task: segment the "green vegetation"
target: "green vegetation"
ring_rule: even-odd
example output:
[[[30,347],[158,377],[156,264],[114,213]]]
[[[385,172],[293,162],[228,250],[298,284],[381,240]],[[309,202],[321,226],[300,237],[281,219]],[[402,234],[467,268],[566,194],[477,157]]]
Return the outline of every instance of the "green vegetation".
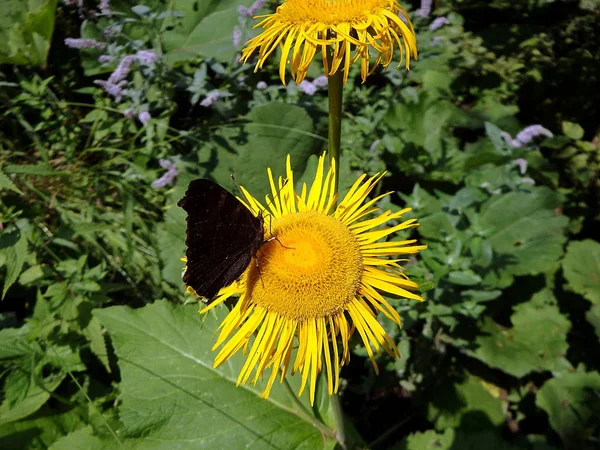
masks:
[[[258,399],[263,386],[235,387],[241,357],[213,370],[213,336],[225,307],[202,317],[181,281],[186,215],[176,204],[193,178],[210,177],[235,193],[230,175],[258,197],[268,189],[266,167],[283,176],[288,152],[301,183],[313,174],[317,155],[327,148],[327,88],[317,86],[311,95],[292,82],[282,87],[273,59],[260,73],[235,61],[255,21],[238,12],[238,5],[250,6],[252,0],[111,1],[112,12],[100,10],[95,1],[5,0],[8,12],[0,17],[0,267],[0,447],[8,449],[112,449],[335,448],[332,436],[324,437],[300,411],[311,411],[306,392],[297,404],[283,385],[275,385],[269,400]],[[402,67],[376,72],[362,85],[356,68],[344,91],[340,188],[343,193],[360,174],[388,170],[383,189],[396,192],[378,205],[394,211],[408,205],[422,225],[409,234],[430,247],[404,266],[421,287],[426,302],[389,299],[404,319],[402,330],[383,317],[379,318],[404,355],[399,361],[380,354],[378,377],[358,341],[352,343],[352,362],[343,372],[342,407],[347,418],[346,437],[350,447],[380,449],[591,449],[600,447],[600,199],[600,111],[596,93],[600,74],[600,4],[597,0],[441,1],[428,18],[412,15],[418,35],[419,59],[408,73]],[[332,405],[322,388],[312,412],[328,426],[333,426]],[[100,46],[78,50],[64,39],[94,39]],[[449,22],[435,31],[428,28],[435,16],[445,16]],[[311,81],[323,74],[317,62],[308,73]],[[176,178],[160,180],[171,168],[176,168]],[[518,133],[535,123],[544,127]]]

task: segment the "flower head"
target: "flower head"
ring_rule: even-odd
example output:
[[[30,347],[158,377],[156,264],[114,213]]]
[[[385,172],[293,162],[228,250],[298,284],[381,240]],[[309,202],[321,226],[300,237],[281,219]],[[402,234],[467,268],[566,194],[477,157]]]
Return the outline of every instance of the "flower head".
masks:
[[[299,372],[301,376],[300,395],[308,383],[311,403],[314,399],[318,372],[326,372],[330,396],[339,389],[339,369],[350,361],[349,339],[356,329],[377,372],[375,354],[384,350],[392,356],[400,356],[397,347],[377,320],[376,315],[381,312],[397,324],[401,324],[399,314],[382,295],[392,295],[421,300],[414,292],[419,286],[409,279],[395,258],[399,255],[414,254],[425,248],[410,240],[381,242],[399,231],[418,226],[415,218],[382,228],[390,221],[396,221],[411,209],[388,211],[367,219],[369,214],[379,211],[374,205],[389,192],[368,200],[369,195],[384,175],[361,176],[338,205],[334,187],[335,167],[324,173],[325,154],[320,158],[312,186],[296,193],[294,176],[288,155],[285,183],[281,177],[276,182],[268,169],[272,197],[266,196],[264,205],[242,188],[243,202],[255,216],[261,214],[265,221],[265,239],[274,238],[265,242],[256,254],[255,259],[236,282],[222,289],[212,303],[200,312],[205,312],[233,296],[239,296],[238,301],[219,327],[220,331],[213,349],[220,348],[214,362],[215,367],[224,363],[242,348],[247,358],[236,383],[257,382],[270,369],[263,397],[267,397],[278,374],[283,379],[288,372]]]
[[[263,20],[255,27],[263,27],[263,32],[248,42],[242,53],[242,61],[246,62],[258,49],[258,60],[255,70],[259,70],[277,47],[281,46],[281,55],[278,74],[285,85],[285,72],[289,62],[293,77],[298,85],[305,78],[310,64],[320,49],[326,75],[330,76],[342,69],[346,83],[351,64],[359,62],[363,83],[369,74],[380,65],[387,67],[392,61],[396,45],[400,53],[400,61],[404,50],[405,65],[408,70],[411,57],[417,59],[417,53],[415,32],[404,8],[395,0],[285,0],[274,14],[262,16]],[[371,52],[377,56],[374,66],[369,68]]]

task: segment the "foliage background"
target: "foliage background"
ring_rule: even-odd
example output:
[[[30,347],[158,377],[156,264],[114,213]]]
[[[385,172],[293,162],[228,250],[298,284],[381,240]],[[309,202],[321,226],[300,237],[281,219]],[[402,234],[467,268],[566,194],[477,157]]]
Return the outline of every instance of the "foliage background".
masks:
[[[111,1],[112,14],[103,14],[94,1],[61,3],[54,0],[4,0],[8,11],[0,17],[0,103],[0,278],[3,288],[0,310],[0,447],[9,449],[192,448],[334,448],[335,440],[322,437],[303,415],[307,411],[292,401],[285,388],[275,389],[269,402],[256,399],[261,387],[235,388],[239,359],[219,371],[212,369],[212,335],[223,310],[201,319],[180,282],[185,216],[176,205],[191,178],[211,177],[232,190],[231,173],[254,194],[266,191],[266,165],[282,174],[284,155],[291,152],[294,167],[308,177],[327,141],[326,88],[307,95],[302,86],[281,86],[272,66],[256,74],[236,62],[235,28],[247,40],[253,21],[236,10],[252,1]],[[405,266],[422,283],[426,303],[391,299],[405,321],[402,330],[383,322],[404,356],[398,361],[380,355],[381,374],[376,377],[358,341],[353,347],[352,363],[344,372],[343,403],[348,441],[359,447],[405,449],[506,449],[597,448],[600,444],[600,353],[599,134],[597,90],[600,67],[600,4],[595,0],[568,1],[536,0],[440,0],[427,18],[415,15],[419,3],[407,4],[417,28],[420,58],[409,73],[394,67],[374,75],[362,86],[355,75],[346,87],[341,185],[347,187],[359,173],[389,170],[383,189],[397,192],[381,208],[412,207],[422,224],[414,234],[430,248]],[[118,102],[93,81],[106,80],[124,55],[151,49],[159,56],[155,63],[134,65],[123,98]],[[531,124],[541,124],[555,135],[516,147],[504,138]],[[65,38],[95,38],[110,45],[102,52],[67,48]],[[156,188],[151,183],[165,173],[158,160],[167,158],[179,171],[173,184]],[[329,400],[322,394],[312,412],[327,425],[333,425]],[[445,16],[449,23],[435,31],[429,28],[434,18]],[[143,111],[152,117],[145,125],[137,119]],[[103,65],[97,61],[101,53],[111,56]],[[321,75],[316,63],[309,79]],[[269,1],[261,12],[276,7]]]

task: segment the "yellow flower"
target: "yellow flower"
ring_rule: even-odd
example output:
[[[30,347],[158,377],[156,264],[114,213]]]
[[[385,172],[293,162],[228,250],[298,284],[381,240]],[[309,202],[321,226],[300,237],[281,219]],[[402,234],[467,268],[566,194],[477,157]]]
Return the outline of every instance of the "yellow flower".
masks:
[[[418,285],[409,279],[397,263],[401,259],[387,259],[391,256],[414,254],[427,246],[413,245],[415,240],[381,242],[398,231],[417,226],[416,219],[406,220],[397,225],[381,228],[387,222],[400,219],[410,208],[395,212],[386,211],[370,219],[364,217],[379,210],[374,204],[389,193],[367,200],[368,196],[384,175],[361,176],[337,206],[333,185],[335,167],[324,173],[325,154],[320,157],[314,181],[308,190],[305,183],[298,194],[294,189],[294,176],[288,155],[285,182],[279,177],[277,188],[270,169],[268,171],[273,198],[266,196],[264,206],[243,188],[244,203],[255,215],[262,214],[265,219],[265,240],[272,236],[277,239],[267,241],[258,251],[255,259],[236,282],[221,289],[215,300],[200,312],[205,312],[233,296],[240,296],[236,304],[221,324],[213,350],[221,347],[213,364],[217,368],[241,349],[246,355],[246,361],[238,376],[237,383],[256,382],[270,368],[270,373],[263,397],[267,397],[279,373],[282,380],[289,371],[301,373],[301,394],[310,378],[310,399],[313,403],[318,373],[326,368],[329,395],[338,391],[340,367],[350,361],[349,340],[354,330],[358,331],[376,371],[375,354],[383,349],[392,356],[400,356],[396,346],[377,320],[376,315],[381,312],[397,324],[401,324],[399,315],[381,293],[421,300],[420,296],[411,292],[418,289]],[[299,344],[293,351],[295,337]]]
[[[415,32],[406,12],[397,0],[285,0],[274,14],[259,17],[264,19],[255,27],[263,27],[263,33],[248,41],[240,59],[245,63],[255,51],[259,49],[258,61],[255,70],[260,69],[270,54],[280,45],[281,57],[279,65],[279,75],[285,85],[285,67],[290,63],[292,76],[298,84],[305,78],[310,64],[320,48],[326,75],[332,76],[342,67],[346,84],[350,66],[360,60],[362,81],[379,65],[386,67],[391,64],[396,44],[400,52],[400,61],[404,50],[405,65],[408,70],[411,56],[416,60],[417,52]],[[371,51],[377,56],[374,66],[369,70],[369,60]],[[331,49],[331,65],[328,59],[328,49]]]

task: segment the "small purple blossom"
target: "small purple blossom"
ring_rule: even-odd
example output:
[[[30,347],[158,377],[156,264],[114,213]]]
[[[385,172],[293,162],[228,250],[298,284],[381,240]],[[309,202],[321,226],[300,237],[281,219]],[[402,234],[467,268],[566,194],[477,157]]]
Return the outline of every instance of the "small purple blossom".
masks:
[[[80,8],[83,7],[83,0],[65,0],[65,4],[68,6],[76,6]]]
[[[313,80],[312,83],[312,84],[318,88],[327,87],[328,85],[328,77],[325,75],[321,75]]]
[[[98,58],[98,62],[102,64],[106,64],[110,63],[113,59],[113,57],[109,55],[102,55]]]
[[[89,49],[104,50],[108,44],[91,39],[82,39],[66,38],[64,41],[65,45],[71,48],[78,49]]]
[[[513,161],[515,165],[519,167],[519,170],[522,176],[527,170],[528,164],[526,160],[522,158],[519,158],[514,161]]]
[[[268,84],[264,81],[260,81],[256,84],[256,88],[259,90],[263,90],[267,88],[268,86]]]
[[[131,120],[134,118],[135,114],[135,112],[133,108],[129,108],[124,111],[123,110],[123,115],[126,119]]]
[[[116,101],[120,101],[123,95],[124,95],[123,91],[123,87],[127,86],[127,81],[123,80],[117,83],[113,83],[109,81],[103,80],[94,80],[94,84],[101,86],[108,94],[115,98]]]
[[[242,38],[242,32],[238,27],[234,28],[232,36],[232,41],[235,48],[237,48],[240,46]]]
[[[511,141],[511,145],[515,148],[519,148],[531,142],[535,138],[541,136],[549,137],[553,137],[553,133],[547,129],[540,125],[532,125],[525,128],[518,133],[515,139]]]
[[[147,126],[152,117],[151,116],[149,112],[145,111],[144,111],[140,113],[139,112],[138,119],[142,124],[144,127]]]
[[[377,148],[381,142],[381,140],[380,139],[377,139],[370,145],[369,150],[370,152],[374,152]]]
[[[256,15],[259,10],[263,8],[263,7],[266,2],[266,0],[256,0],[250,7],[246,7],[242,5],[238,6],[238,13],[241,15],[248,17],[252,17]]]
[[[221,91],[217,90],[212,90],[214,91],[209,92],[206,96],[200,103],[201,106],[205,107],[209,107],[213,105],[221,96],[222,95]]]
[[[174,163],[168,160],[164,159],[160,159],[159,163],[162,168],[167,169],[167,172],[163,174],[160,178],[152,182],[152,187],[156,189],[162,188],[169,184],[172,184],[174,180],[178,175],[179,173]]]
[[[524,184],[536,185],[536,181],[529,177],[523,177],[525,178],[521,178],[520,182]]]
[[[135,54],[135,58],[141,63],[147,65],[151,65],[155,63],[158,58],[157,54],[154,51],[150,50],[140,50]]]
[[[99,8],[101,13],[108,16],[112,15],[112,10],[110,4],[110,0],[100,0],[99,4]]]
[[[311,96],[315,94],[317,90],[316,86],[312,83],[310,81],[304,80],[297,87],[304,93]]]
[[[108,81],[115,84],[125,79],[129,74],[131,70],[131,67],[136,60],[135,56],[131,55],[127,55],[121,59],[117,67],[114,72],[110,76]]]
[[[416,16],[424,18],[429,16],[431,12],[432,6],[432,0],[421,0],[421,4],[419,8],[419,9],[416,10],[415,14]]]
[[[438,30],[440,28],[450,23],[448,19],[445,17],[437,17],[429,26],[429,30],[432,31]]]

